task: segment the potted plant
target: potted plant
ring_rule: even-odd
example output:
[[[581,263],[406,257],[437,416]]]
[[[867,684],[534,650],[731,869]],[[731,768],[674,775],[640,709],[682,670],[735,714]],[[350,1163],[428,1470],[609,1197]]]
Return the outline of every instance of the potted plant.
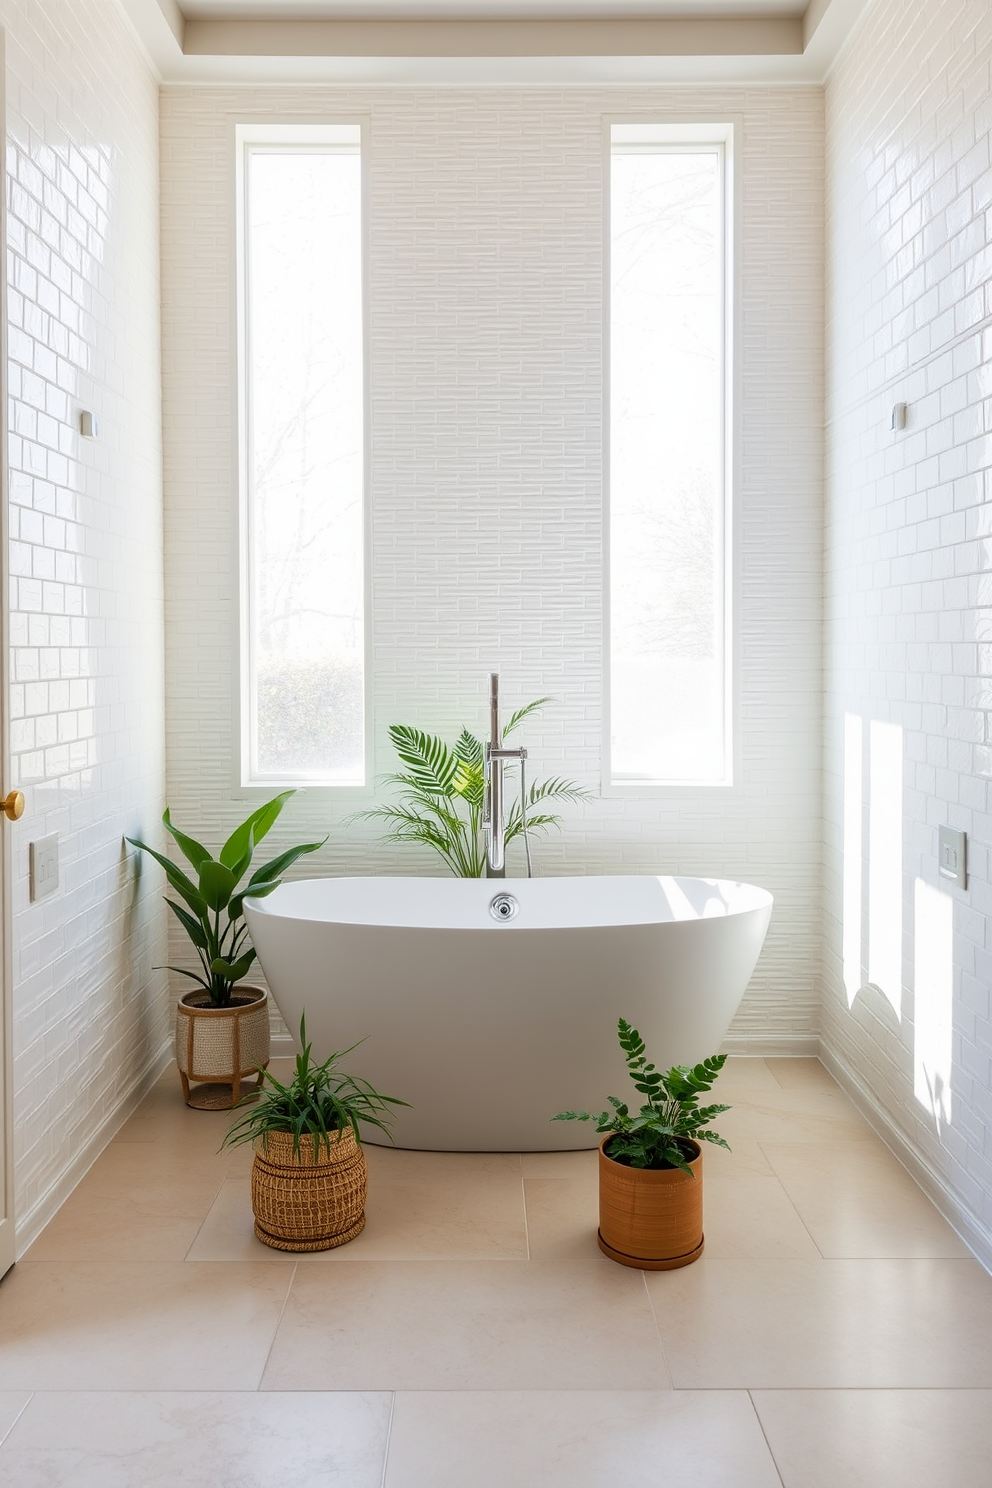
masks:
[[[356,1237],[364,1227],[367,1172],[360,1141],[360,1122],[388,1133],[389,1107],[408,1104],[398,1098],[381,1095],[365,1080],[341,1071],[337,1064],[357,1046],[330,1054],[322,1063],[314,1064],[311,1044],[306,1040],[305,1015],[300,1027],[301,1054],[297,1057],[292,1081],[284,1086],[268,1070],[261,1072],[262,1093],[231,1128],[225,1139],[226,1147],[251,1142],[255,1145],[251,1190],[256,1236],[267,1245],[285,1251],[317,1251],[337,1247]]]
[[[463,728],[454,745],[407,725],[396,724],[387,731],[405,769],[385,777],[385,783],[396,787],[399,801],[356,814],[351,820],[378,820],[387,824],[386,841],[421,844],[437,853],[456,877],[482,877],[485,871],[485,843],[482,829],[484,748],[482,741]],[[526,803],[526,831],[545,830],[560,825],[560,816],[533,809],[548,800],[579,800],[587,794],[580,786],[561,777],[530,785]],[[542,697],[516,710],[502,730],[503,742],[529,716],[551,700]],[[504,836],[507,844],[522,834],[524,827],[519,801],[511,802]]]
[[[599,1247],[611,1260],[640,1269],[675,1269],[697,1260],[703,1251],[702,1202],[702,1141],[729,1149],[727,1142],[713,1131],[704,1130],[715,1117],[729,1109],[726,1104],[699,1106],[699,1096],[709,1091],[727,1056],[716,1055],[695,1066],[674,1066],[664,1075],[646,1060],[645,1045],[638,1032],[622,1018],[618,1022],[618,1036],[634,1086],[646,1100],[635,1115],[617,1097],[607,1097],[613,1109],[594,1116],[587,1112],[559,1112],[552,1120],[595,1121],[598,1133],[605,1133],[599,1149],[600,1208]]]
[[[175,1029],[175,1048],[186,1104],[202,1109],[223,1109],[239,1103],[242,1080],[262,1070],[269,1060],[268,993],[262,988],[240,985],[257,956],[250,944],[243,912],[244,898],[266,896],[280,884],[282,874],[303,854],[317,850],[323,842],[291,847],[255,870],[244,884],[257,844],[268,834],[294,790],[287,790],[258,808],[229,837],[215,860],[204,846],[172,825],[168,807],[161,820],[193,870],[194,877],[138,838],[125,840],[150,855],[164,868],[168,884],[182,903],[166,895],[166,901],[190,939],[200,964],[199,971],[170,965],[169,969],[197,984],[178,1001]]]

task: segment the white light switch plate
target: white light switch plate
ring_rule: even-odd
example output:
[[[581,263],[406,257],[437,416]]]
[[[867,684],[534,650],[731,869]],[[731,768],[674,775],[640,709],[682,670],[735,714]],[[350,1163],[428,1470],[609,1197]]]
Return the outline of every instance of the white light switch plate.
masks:
[[[939,844],[938,871],[941,876],[958,884],[964,889],[967,885],[967,865],[966,861],[967,843],[966,833],[942,825],[939,829]]]
[[[52,893],[59,887],[59,867],[58,834],[54,833],[30,843],[30,897],[33,902]]]

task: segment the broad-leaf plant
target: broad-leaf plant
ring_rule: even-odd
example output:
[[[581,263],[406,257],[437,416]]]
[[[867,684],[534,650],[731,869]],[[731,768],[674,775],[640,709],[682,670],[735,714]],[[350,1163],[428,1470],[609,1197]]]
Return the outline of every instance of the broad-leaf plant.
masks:
[[[465,728],[453,745],[411,726],[396,724],[387,731],[405,770],[386,776],[383,783],[395,788],[399,800],[358,814],[352,820],[374,820],[386,824],[385,841],[419,844],[433,849],[456,877],[483,877],[487,852],[482,828],[484,743]],[[545,801],[582,799],[587,793],[574,782],[559,777],[531,784],[527,791],[526,822],[527,832],[545,830],[560,825],[560,816],[538,809]],[[508,782],[505,794],[508,810],[505,835],[507,845],[522,833],[519,793],[516,798]],[[514,712],[502,731],[503,742],[531,715],[552,700],[546,697],[532,701]],[[507,765],[507,778],[513,778],[513,766]]]
[[[267,1070],[260,1071],[262,1086],[260,1097],[253,1091],[240,1102],[249,1108],[237,1119],[223,1141],[225,1146],[259,1142],[265,1151],[270,1133],[292,1134],[294,1155],[299,1157],[302,1138],[312,1140],[315,1163],[323,1146],[330,1157],[333,1143],[349,1127],[360,1146],[359,1122],[372,1126],[389,1136],[390,1106],[408,1106],[404,1100],[379,1094],[366,1080],[339,1070],[336,1066],[359,1045],[331,1053],[322,1063],[314,1063],[311,1044],[306,1038],[305,1013],[300,1028],[301,1053],[296,1059],[293,1079],[285,1086]]]
[[[323,841],[290,848],[256,869],[246,884],[242,882],[250,869],[255,848],[276,822],[286,801],[296,792],[287,790],[257,809],[228,837],[216,860],[201,843],[174,827],[167,807],[161,820],[194,871],[192,877],[167,857],[138,839],[126,838],[129,843],[153,857],[165,870],[168,885],[182,903],[166,895],[166,901],[192,942],[200,963],[199,972],[173,966],[168,968],[204,987],[215,1007],[230,1006],[232,989],[246,975],[257,956],[250,944],[242,907],[246,897],[260,898],[272,893],[281,881],[281,875],[303,854],[317,851]]]
[[[664,1074],[646,1059],[645,1044],[637,1031],[621,1017],[618,1022],[618,1037],[635,1089],[647,1099],[633,1115],[627,1105],[614,1096],[606,1097],[613,1109],[597,1115],[573,1111],[559,1112],[552,1120],[595,1121],[597,1133],[615,1133],[604,1149],[610,1159],[635,1168],[665,1169],[678,1168],[692,1175],[686,1140],[709,1142],[729,1150],[729,1144],[715,1132],[702,1129],[730,1107],[724,1104],[699,1106],[699,1096],[709,1091],[726,1060],[726,1055],[715,1055],[694,1066],[674,1066]]]

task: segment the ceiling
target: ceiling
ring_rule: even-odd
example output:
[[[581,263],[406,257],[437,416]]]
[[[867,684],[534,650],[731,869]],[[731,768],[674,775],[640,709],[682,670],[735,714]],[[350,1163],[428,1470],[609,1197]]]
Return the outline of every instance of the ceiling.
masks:
[[[724,82],[822,82],[871,0],[187,0],[117,0],[163,82],[321,82],[437,84]]]

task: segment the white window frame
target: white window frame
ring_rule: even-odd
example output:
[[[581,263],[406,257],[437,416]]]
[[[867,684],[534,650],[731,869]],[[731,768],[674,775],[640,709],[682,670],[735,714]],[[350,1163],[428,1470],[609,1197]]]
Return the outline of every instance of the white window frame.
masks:
[[[240,788],[302,787],[363,796],[371,794],[374,768],[372,699],[373,695],[370,349],[370,269],[368,192],[369,118],[351,115],[346,121],[242,122],[234,124],[235,184],[234,196],[235,298],[233,364],[236,369],[235,467],[237,474],[237,532],[239,611],[235,700],[235,736],[238,742],[234,784]],[[252,474],[249,435],[251,413],[249,402],[250,327],[247,314],[248,258],[249,249],[246,227],[246,188],[247,160],[252,151],[292,146],[303,149],[354,148],[357,143],[360,156],[362,202],[361,221],[363,371],[363,568],[364,763],[362,780],[340,781],[316,772],[261,772],[254,767],[252,744],[253,695],[251,585],[252,540],[251,519]]]
[[[617,117],[604,119],[604,239],[603,344],[604,348],[603,469],[603,583],[604,601],[602,795],[623,797],[684,796],[686,792],[731,789],[739,777],[739,724],[736,679],[739,674],[739,645],[734,621],[738,606],[736,553],[739,549],[737,532],[740,477],[739,396],[740,382],[739,353],[740,173],[737,167],[742,117],[711,118],[681,115],[650,119]],[[718,541],[723,563],[722,603],[723,665],[723,769],[720,777],[706,780],[614,776],[612,758],[612,649],[610,451],[611,254],[612,160],[614,144],[662,148],[718,148],[722,175],[723,299],[722,458],[724,499],[718,517],[720,528]]]

